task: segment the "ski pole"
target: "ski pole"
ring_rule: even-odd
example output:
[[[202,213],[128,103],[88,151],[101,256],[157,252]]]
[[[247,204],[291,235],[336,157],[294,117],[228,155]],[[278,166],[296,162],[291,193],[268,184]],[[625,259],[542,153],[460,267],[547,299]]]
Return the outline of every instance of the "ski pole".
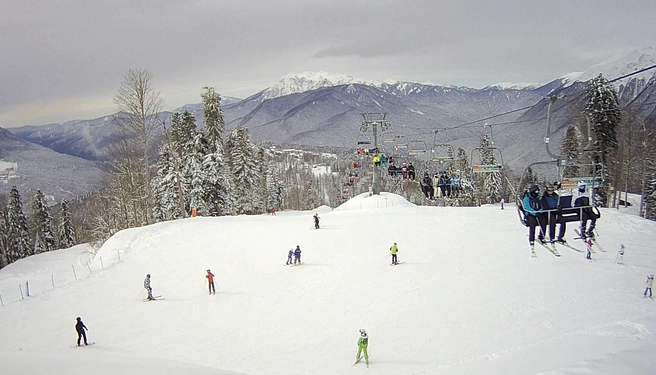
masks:
[[[390,255],[390,253],[388,253],[383,259],[383,260],[387,259]]]

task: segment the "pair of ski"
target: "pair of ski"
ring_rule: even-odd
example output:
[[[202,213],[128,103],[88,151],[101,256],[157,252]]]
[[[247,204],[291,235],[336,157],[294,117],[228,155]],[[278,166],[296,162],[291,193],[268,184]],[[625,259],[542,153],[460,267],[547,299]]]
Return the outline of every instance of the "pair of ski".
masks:
[[[389,265],[391,266],[399,265],[405,263],[405,261],[400,261],[402,262],[392,263]]]
[[[142,300],[143,302],[154,301],[160,300],[164,300],[161,295],[157,295],[159,296],[153,296],[152,300],[147,298]]]
[[[548,246],[547,243],[544,243],[540,241],[537,241],[537,243],[544,247],[546,249],[554,255],[554,256],[558,257],[562,256],[560,254],[553,243],[551,243],[551,246]],[[535,251],[534,245],[532,246],[531,247],[531,255],[533,258],[537,258],[537,255]]]
[[[81,345],[77,345],[77,344],[73,346],[70,347],[72,348],[77,348],[81,347],[90,346],[95,344],[95,342],[89,342],[89,343]]]
[[[357,359],[353,365],[354,366],[356,365],[361,361],[362,357],[361,357]],[[369,363],[370,362],[366,361],[366,367],[369,368]]]
[[[582,234],[578,229],[574,229],[574,231],[578,236],[578,237],[574,239],[581,239],[585,241],[587,238],[586,236],[585,238]],[[589,237],[592,241],[594,245],[598,247],[600,251],[605,252],[605,251],[599,244],[594,237]],[[591,249],[591,253],[593,253],[596,251],[592,250]]]

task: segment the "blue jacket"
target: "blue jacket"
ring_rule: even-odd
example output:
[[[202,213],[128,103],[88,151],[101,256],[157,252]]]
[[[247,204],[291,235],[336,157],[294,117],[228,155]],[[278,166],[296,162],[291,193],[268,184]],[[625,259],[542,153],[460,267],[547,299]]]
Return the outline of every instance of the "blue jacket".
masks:
[[[542,206],[541,202],[539,198],[535,198],[529,197],[531,196],[527,194],[522,200],[522,205],[524,209],[527,213],[532,215],[534,216],[538,213],[542,211]]]
[[[294,253],[295,257],[300,258],[301,252],[300,246],[299,248],[298,245],[294,251]]]
[[[541,202],[543,209],[547,210],[556,209],[558,208],[559,200],[559,196],[554,191],[554,193],[550,195],[547,193],[543,194],[542,197]]]
[[[294,251],[290,249],[288,253],[288,258],[292,258],[292,257],[294,253]]]

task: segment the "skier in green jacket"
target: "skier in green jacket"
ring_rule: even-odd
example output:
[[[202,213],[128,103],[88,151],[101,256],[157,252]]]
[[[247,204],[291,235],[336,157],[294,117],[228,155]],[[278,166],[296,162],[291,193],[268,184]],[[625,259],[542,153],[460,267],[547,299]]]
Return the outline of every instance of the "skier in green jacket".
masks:
[[[392,265],[397,265],[398,263],[397,257],[398,249],[396,241],[390,248],[390,250],[392,257]]]
[[[368,358],[369,360],[368,352],[367,347],[368,349],[368,336],[365,330],[360,328],[359,333],[360,331],[360,336],[358,342],[358,351],[356,356],[356,360],[355,364],[357,364],[361,359],[361,353],[363,353],[367,366],[368,364]]]

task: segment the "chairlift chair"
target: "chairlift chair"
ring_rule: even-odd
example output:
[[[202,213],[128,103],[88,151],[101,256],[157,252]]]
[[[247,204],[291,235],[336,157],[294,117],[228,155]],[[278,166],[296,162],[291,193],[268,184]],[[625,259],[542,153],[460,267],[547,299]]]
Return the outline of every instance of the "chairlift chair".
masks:
[[[408,155],[411,156],[421,155],[426,153],[426,142],[422,140],[413,140],[408,142]]]
[[[403,135],[397,135],[395,141],[394,148],[398,150],[399,149],[408,149],[408,146],[409,144],[407,136]]]
[[[482,164],[482,154],[483,148],[478,147],[471,150],[470,162],[472,173],[486,173],[501,172],[503,164],[503,156],[501,150],[496,147],[487,147],[488,150],[492,150],[492,152],[496,155],[495,159],[499,161],[500,159],[500,163],[494,164]],[[474,165],[474,153],[478,151],[479,157],[479,163]]]
[[[589,208],[593,209],[598,219],[601,215],[599,210],[594,203],[594,196],[596,189],[603,184],[605,173],[605,167],[602,163],[594,162],[588,162],[576,159],[571,159],[566,156],[553,154],[549,147],[551,120],[551,106],[558,98],[550,97],[547,111],[547,120],[546,135],[544,139],[546,150],[552,160],[532,163],[524,170],[516,191],[517,197],[516,202],[520,221],[527,227],[526,213],[521,202],[528,186],[538,181],[530,181],[532,176],[528,176],[528,171],[533,170],[539,166],[547,166],[553,168],[556,174],[552,181],[557,182],[560,191],[558,215],[560,221],[565,222],[580,221],[584,209]],[[583,183],[591,191],[590,206],[574,207],[574,188],[578,187],[578,183]],[[580,156],[591,153],[592,137],[590,117],[586,115],[587,135],[587,144],[577,151]],[[569,169],[570,175],[573,170],[577,171],[577,176],[564,176]]]

